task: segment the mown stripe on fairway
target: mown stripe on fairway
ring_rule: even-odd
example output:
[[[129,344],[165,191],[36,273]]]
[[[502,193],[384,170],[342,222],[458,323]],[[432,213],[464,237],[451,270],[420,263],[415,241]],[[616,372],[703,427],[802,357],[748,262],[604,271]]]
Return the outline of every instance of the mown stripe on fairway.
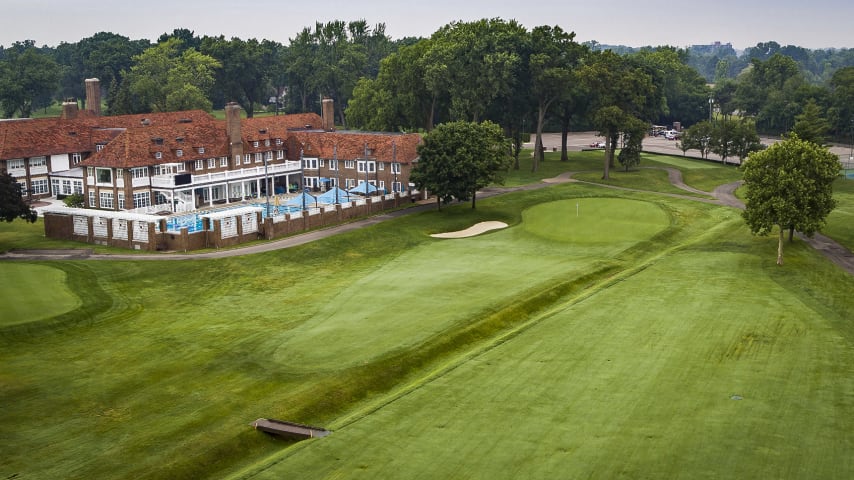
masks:
[[[333,436],[306,444],[250,478],[278,478],[294,474],[315,478],[630,478],[847,478],[851,473],[853,401],[841,401],[852,393],[852,350],[808,306],[792,298],[756,268],[760,260],[750,255],[713,253],[700,258],[688,253],[668,256],[642,272],[560,312],[359,421],[337,431]],[[637,290],[656,288],[658,295],[633,295]],[[731,297],[752,295],[743,302],[727,302]],[[740,269],[748,274],[733,278],[728,273]],[[701,266],[707,275],[693,274]]]

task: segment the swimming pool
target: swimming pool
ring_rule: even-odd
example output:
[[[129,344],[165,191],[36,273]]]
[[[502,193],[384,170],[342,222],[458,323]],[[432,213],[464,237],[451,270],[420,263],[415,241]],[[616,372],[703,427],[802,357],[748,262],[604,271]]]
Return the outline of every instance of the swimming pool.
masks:
[[[208,214],[215,211],[219,212],[244,207],[248,205],[236,205],[220,209],[207,211],[200,211],[178,216],[169,217],[166,222],[166,231],[171,232],[179,232],[181,228],[187,228],[189,233],[204,231],[202,215]],[[301,207],[282,205],[277,206],[272,204],[269,207],[271,216],[278,216],[301,211]],[[266,203],[253,203],[248,206],[261,208],[262,219],[267,217]]]

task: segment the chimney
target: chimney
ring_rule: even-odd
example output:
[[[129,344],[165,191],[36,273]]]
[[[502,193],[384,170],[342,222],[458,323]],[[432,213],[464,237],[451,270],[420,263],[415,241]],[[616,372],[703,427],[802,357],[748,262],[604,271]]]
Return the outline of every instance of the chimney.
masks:
[[[334,103],[333,99],[325,96],[322,100],[322,109],[321,113],[322,121],[322,129],[326,131],[335,131],[334,114]]]
[[[85,79],[86,101],[86,109],[97,116],[101,116],[101,100],[100,81],[96,78],[91,78],[89,79]]]
[[[70,99],[62,102],[61,113],[61,118],[67,120],[71,120],[77,118],[78,110],[78,105],[76,101]]]
[[[241,130],[241,121],[240,106],[234,102],[230,102],[225,106],[226,120],[226,131],[228,139],[230,152],[232,159],[238,156],[242,158],[243,154],[243,148]]]

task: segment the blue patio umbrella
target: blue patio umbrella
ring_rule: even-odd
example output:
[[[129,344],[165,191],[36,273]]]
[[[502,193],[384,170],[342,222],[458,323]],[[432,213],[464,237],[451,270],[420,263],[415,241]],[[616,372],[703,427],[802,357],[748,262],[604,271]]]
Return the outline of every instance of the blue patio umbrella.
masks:
[[[286,205],[291,206],[297,206],[303,209],[317,207],[317,199],[313,196],[306,192],[302,192],[297,196],[286,201]]]
[[[352,195],[348,192],[338,187],[334,187],[334,188],[328,191],[317,197],[317,201],[320,203],[329,204],[337,204],[351,201]]]
[[[377,187],[369,183],[362,181],[355,187],[347,191],[350,193],[354,193],[362,195],[366,195],[368,194],[377,192]]]

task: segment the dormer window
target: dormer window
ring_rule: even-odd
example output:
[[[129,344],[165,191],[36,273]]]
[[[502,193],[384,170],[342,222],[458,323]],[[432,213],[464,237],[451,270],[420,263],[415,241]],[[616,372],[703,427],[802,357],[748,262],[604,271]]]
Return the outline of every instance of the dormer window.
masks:
[[[253,143],[253,147],[259,147],[259,143],[261,142],[258,141],[254,141]]]
[[[178,157],[182,157],[183,155],[183,150],[181,149],[177,149],[176,152],[176,156]]]
[[[283,144],[283,140],[281,138],[277,138],[276,140],[276,144],[277,146],[281,146]]]
[[[260,129],[259,132],[261,134],[266,134],[267,132],[267,130],[265,129]]]
[[[159,152],[155,152],[154,157],[155,155],[155,159],[162,159],[162,152],[161,152],[157,151]]]
[[[204,154],[205,152],[205,148],[203,147],[198,147],[198,153],[200,154]]]
[[[100,152],[105,146],[105,144],[96,144],[96,152]]]
[[[184,139],[183,137],[176,137],[176,142],[181,143],[183,143]]]
[[[153,143],[157,145],[163,145],[163,138],[156,137],[158,138],[153,138]]]
[[[267,139],[265,141],[265,146],[270,146],[270,141],[271,140]]]

